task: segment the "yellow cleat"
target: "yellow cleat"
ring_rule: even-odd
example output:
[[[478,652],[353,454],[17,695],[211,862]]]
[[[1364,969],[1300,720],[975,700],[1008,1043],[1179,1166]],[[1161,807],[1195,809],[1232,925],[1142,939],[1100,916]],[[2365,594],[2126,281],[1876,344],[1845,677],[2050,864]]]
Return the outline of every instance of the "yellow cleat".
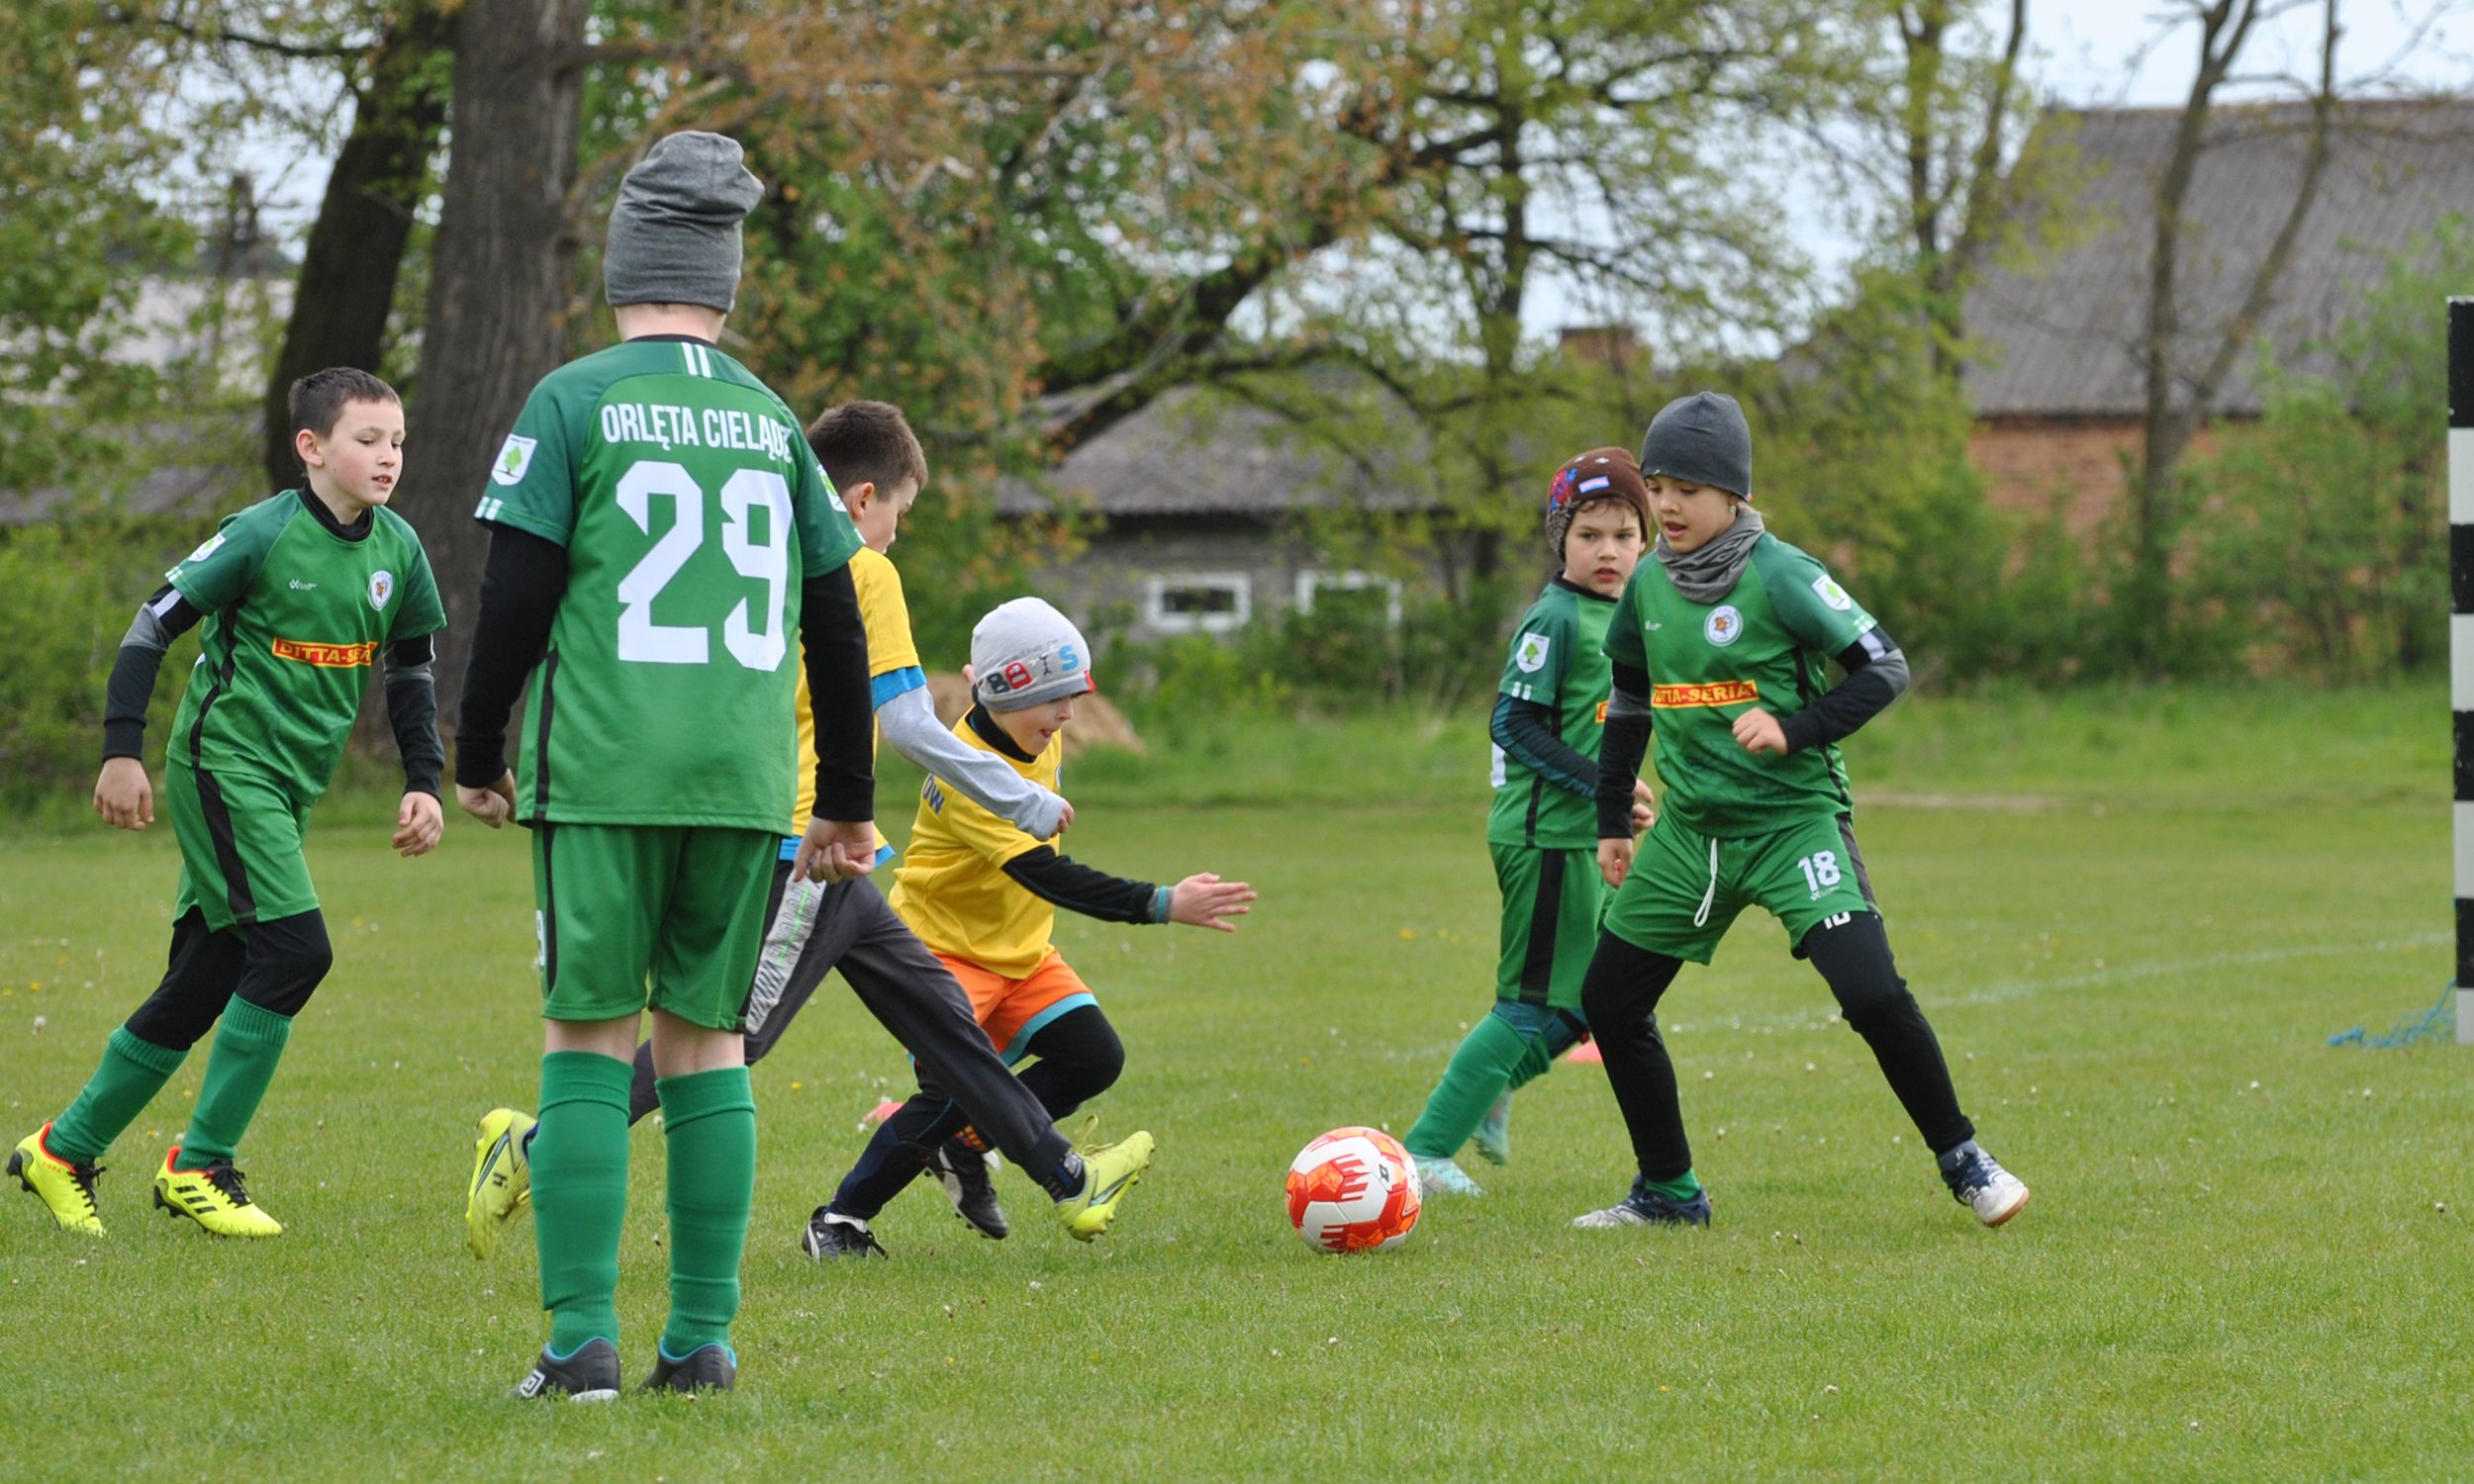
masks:
[[[263,1239],[282,1235],[283,1227],[251,1201],[245,1189],[242,1174],[228,1161],[215,1160],[204,1170],[188,1171],[175,1168],[181,1148],[174,1144],[154,1181],[154,1204],[169,1215],[187,1217],[213,1235]]]
[[[1090,1242],[1106,1232],[1121,1201],[1151,1161],[1155,1146],[1152,1135],[1138,1131],[1121,1142],[1084,1155],[1086,1181],[1082,1192],[1057,1206],[1069,1234],[1079,1241]]]
[[[523,1112],[498,1107],[480,1119],[473,1172],[468,1187],[466,1215],[468,1246],[477,1259],[490,1259],[510,1223],[529,1202],[529,1168],[523,1143],[538,1121]]]
[[[49,1122],[18,1144],[7,1163],[7,1173],[17,1178],[26,1190],[42,1199],[60,1228],[96,1237],[107,1235],[94,1203],[94,1187],[102,1166],[61,1159],[48,1149],[46,1141],[53,1126]]]

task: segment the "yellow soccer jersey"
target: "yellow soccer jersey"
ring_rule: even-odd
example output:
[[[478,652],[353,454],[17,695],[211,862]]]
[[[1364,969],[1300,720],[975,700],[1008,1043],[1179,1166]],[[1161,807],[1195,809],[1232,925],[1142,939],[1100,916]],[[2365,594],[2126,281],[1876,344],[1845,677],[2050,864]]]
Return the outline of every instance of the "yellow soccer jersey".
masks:
[[[849,562],[866,638],[872,682],[871,707],[880,707],[895,696],[926,685],[910,630],[905,599],[898,570],[884,554],[864,546]],[[804,835],[813,808],[816,759],[813,714],[803,659],[796,691],[796,715],[798,734],[798,795],[789,835]],[[884,836],[878,832],[881,856]]]
[[[1049,953],[1055,918],[1054,905],[1014,882],[1001,868],[1044,843],[931,778],[927,779],[907,849],[889,899],[896,912],[931,950],[970,961],[1006,977],[1027,976]],[[996,748],[976,732],[967,717],[952,729],[968,746],[1000,755],[1018,774],[1053,790],[1060,788],[1061,737],[1053,737],[1038,758],[1026,763]]]

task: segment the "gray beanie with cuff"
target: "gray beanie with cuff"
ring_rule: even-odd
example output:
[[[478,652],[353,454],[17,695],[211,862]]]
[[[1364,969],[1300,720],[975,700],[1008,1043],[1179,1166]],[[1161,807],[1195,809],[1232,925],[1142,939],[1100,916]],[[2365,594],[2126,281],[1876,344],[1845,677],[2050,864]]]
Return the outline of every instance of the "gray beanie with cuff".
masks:
[[[993,711],[1012,711],[1095,690],[1090,666],[1090,648],[1077,627],[1063,613],[1039,598],[1020,598],[1004,603],[981,617],[972,634],[971,659],[975,676],[974,698]]]
[[[698,304],[727,313],[733,307],[742,263],[741,222],[765,194],[761,184],[744,166],[740,143],[722,135],[684,131],[662,138],[624,177],[609,220],[603,266],[606,299],[613,307],[649,303]]]
[[[1655,417],[1646,434],[1639,467],[1644,478],[1663,476],[1692,485],[1713,487],[1752,500],[1752,439],[1742,409],[1735,399],[1723,393],[1701,392],[1671,401]]]

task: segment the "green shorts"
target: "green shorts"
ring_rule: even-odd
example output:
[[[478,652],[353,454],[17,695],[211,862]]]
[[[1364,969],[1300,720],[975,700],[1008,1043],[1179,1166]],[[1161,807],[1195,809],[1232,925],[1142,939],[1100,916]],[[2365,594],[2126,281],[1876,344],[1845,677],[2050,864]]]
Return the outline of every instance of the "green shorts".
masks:
[[[1878,912],[1848,816],[1810,815],[1768,834],[1713,841],[1664,814],[1640,848],[1630,872],[1606,913],[1606,929],[1641,949],[1706,965],[1735,917],[1747,906],[1761,906],[1781,922],[1793,947],[1813,928],[1836,916]]]
[[[306,866],[303,841],[309,810],[274,783],[242,772],[197,770],[176,763],[165,767],[164,798],[183,858],[174,920],[197,908],[213,931],[315,911],[320,905]]]
[[[737,1030],[766,929],[766,905],[782,837],[771,831],[706,827],[607,825],[544,822],[533,828],[536,927],[546,1019],[597,1022],[631,1016],[650,1006],[712,1030]]]
[[[1581,982],[1598,937],[1605,896],[1593,850],[1562,850],[1498,843],[1489,846],[1502,900],[1496,993],[1499,1000],[1579,1011]]]

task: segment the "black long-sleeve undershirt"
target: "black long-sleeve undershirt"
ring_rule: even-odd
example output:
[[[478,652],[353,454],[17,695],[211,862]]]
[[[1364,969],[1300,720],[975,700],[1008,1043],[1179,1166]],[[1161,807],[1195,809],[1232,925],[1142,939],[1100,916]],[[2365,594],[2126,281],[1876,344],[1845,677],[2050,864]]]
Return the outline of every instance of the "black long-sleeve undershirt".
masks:
[[[1564,741],[1553,729],[1554,712],[1543,703],[1500,695],[1490,720],[1490,737],[1507,755],[1516,758],[1554,787],[1586,798],[1593,794],[1598,781],[1598,764]]]
[[[143,758],[145,715],[161,664],[169,645],[206,615],[167,583],[146,598],[121,644],[107,684],[103,757],[107,761],[120,757]]]
[[[394,643],[389,648],[383,686],[391,728],[406,776],[406,791],[439,795],[444,764],[444,749],[437,730],[437,708],[432,669],[435,653],[434,636],[428,634]]]
[[[1153,883],[1115,877],[1076,862],[1043,844],[1007,862],[1002,869],[1010,880],[1050,903],[1103,921],[1144,924],[1161,921],[1160,888]]]
[[[1846,673],[1839,684],[1799,711],[1780,720],[1790,753],[1839,741],[1852,734],[1893,702],[1909,684],[1909,670],[1901,649],[1877,626],[1835,657]]]
[[[567,584],[568,560],[563,545],[504,524],[493,524],[458,709],[455,770],[458,786],[485,789],[507,772],[505,731],[515,702],[529,673],[546,650],[550,630]]]
[[[802,586],[802,645],[810,700],[817,759],[814,816],[832,821],[864,821],[874,819],[874,712],[867,642],[853,578],[846,563],[807,580]]]
[[[1612,666],[1612,691],[1599,750],[1595,797],[1599,839],[1630,839],[1633,834],[1631,808],[1640,766],[1647,753],[1653,730],[1649,699],[1651,686],[1646,669],[1616,662]]]

